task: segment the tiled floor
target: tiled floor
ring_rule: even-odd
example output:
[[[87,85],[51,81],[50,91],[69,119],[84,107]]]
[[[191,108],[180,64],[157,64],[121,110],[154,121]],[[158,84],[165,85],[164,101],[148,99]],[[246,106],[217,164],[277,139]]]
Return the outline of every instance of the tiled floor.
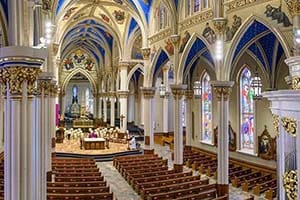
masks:
[[[110,185],[111,190],[114,194],[114,197],[118,200],[139,200],[140,198],[131,187],[114,167],[113,168],[112,162],[104,162],[102,163],[98,163],[100,169],[109,185]],[[171,152],[168,146],[165,146],[155,145],[155,152],[159,154],[161,156],[166,159],[167,158],[169,162],[168,164],[171,169],[173,165],[171,158]],[[230,187],[230,200],[243,200],[248,197],[249,197],[249,193],[247,193],[240,190],[242,189]],[[255,200],[262,200],[265,198],[261,197],[255,197]],[[185,167],[183,171],[190,171],[191,169]],[[211,179],[211,183],[215,183],[215,180]],[[194,174],[198,174],[198,172],[194,172]],[[202,178],[205,178],[204,174]]]

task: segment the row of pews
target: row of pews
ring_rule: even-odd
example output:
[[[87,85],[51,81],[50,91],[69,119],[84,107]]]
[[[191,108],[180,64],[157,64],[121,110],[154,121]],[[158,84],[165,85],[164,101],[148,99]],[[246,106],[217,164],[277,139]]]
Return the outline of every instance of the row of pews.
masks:
[[[53,181],[47,183],[47,199],[50,200],[89,200],[93,199],[98,200],[113,200],[113,195],[110,191],[110,189],[107,184],[97,166],[94,159],[71,159],[53,158],[52,163],[52,169],[55,177]]]
[[[1,153],[0,154],[0,200],[4,200],[4,152],[3,152]]]
[[[161,157],[155,154],[145,154],[145,155],[118,157],[113,159],[113,164],[115,167],[125,179],[140,196],[144,200],[168,200],[172,199],[183,200],[194,200],[198,199],[207,200],[216,199],[221,200],[228,199],[228,196],[221,197],[217,198],[216,184],[209,184],[209,179],[201,179],[201,176],[193,176],[193,171],[185,172],[179,172],[175,170],[168,170],[168,160],[165,160]]]
[[[266,199],[270,200],[276,198],[277,186],[276,172],[267,170],[260,169],[256,167],[252,167],[248,165],[244,165],[235,161],[230,160],[229,165],[229,181],[233,187],[242,187],[242,191],[248,192],[252,191],[255,195],[260,196],[263,192]],[[198,170],[200,174],[206,174],[206,176],[211,177],[217,179],[217,158],[215,154],[210,154],[206,152],[196,151],[188,149],[184,149],[184,161],[187,167],[191,168],[194,170]]]

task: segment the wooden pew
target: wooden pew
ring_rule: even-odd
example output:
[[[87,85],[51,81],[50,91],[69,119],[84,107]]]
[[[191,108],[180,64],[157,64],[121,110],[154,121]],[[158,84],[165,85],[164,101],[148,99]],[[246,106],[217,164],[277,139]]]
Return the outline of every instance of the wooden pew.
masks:
[[[246,174],[238,177],[236,175],[231,182],[233,187],[237,187],[241,186],[242,182],[247,181],[245,180],[256,178],[261,176],[261,172],[251,172],[250,174]]]
[[[48,193],[47,198],[47,200],[79,200],[77,199],[84,200],[113,200],[113,194],[111,193],[104,193],[86,194],[64,194]]]
[[[246,192],[249,192],[250,188],[251,189],[257,184],[263,183],[267,181],[272,179],[272,175],[270,174],[265,174],[267,175],[262,175],[262,176],[246,180],[245,181],[245,182],[241,184],[242,186],[242,190]]]

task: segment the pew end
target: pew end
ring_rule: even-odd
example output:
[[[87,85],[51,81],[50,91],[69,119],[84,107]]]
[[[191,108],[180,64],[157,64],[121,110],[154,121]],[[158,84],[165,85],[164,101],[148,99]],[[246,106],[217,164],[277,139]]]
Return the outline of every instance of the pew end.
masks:
[[[249,185],[247,181],[246,181],[241,184],[242,188],[242,191],[247,192],[249,191]]]

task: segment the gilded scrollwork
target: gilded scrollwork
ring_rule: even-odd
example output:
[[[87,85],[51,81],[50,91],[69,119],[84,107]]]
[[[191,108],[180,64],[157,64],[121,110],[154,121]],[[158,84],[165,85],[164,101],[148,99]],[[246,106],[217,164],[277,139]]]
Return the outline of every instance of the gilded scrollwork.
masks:
[[[227,19],[223,18],[218,18],[213,20],[214,28],[215,32],[218,34],[224,34],[226,30],[227,26]]]
[[[300,13],[300,1],[298,0],[285,0],[287,7],[289,11],[292,16],[299,15]]]
[[[297,184],[298,186],[297,173],[295,170],[291,170],[291,171],[286,172],[283,177],[283,183],[286,194],[289,200],[293,200],[297,199],[298,193]]]
[[[185,98],[188,99],[192,99],[194,94],[193,90],[186,90],[185,93]]]
[[[273,124],[276,134],[276,136],[279,136],[279,116],[275,114],[272,114],[273,120]]]
[[[149,60],[150,58],[151,48],[146,48],[148,47],[144,48],[141,49],[144,61],[145,60]]]
[[[24,67],[17,66],[15,67],[8,67],[0,69],[0,82],[7,87],[7,86],[9,87],[4,90],[10,93],[10,95],[21,95],[22,93],[22,88],[24,83],[27,82],[28,94],[32,94],[34,90],[34,84],[36,80],[37,77],[41,71],[40,68],[36,68]]]
[[[293,77],[292,80],[292,89],[295,90],[300,90],[300,77]]]
[[[50,95],[51,87],[51,78],[50,80],[46,79],[39,79],[38,82],[37,86],[37,90],[38,94],[42,94],[43,91],[44,93],[44,95]]]
[[[220,101],[222,98],[223,96],[224,100],[228,100],[230,94],[232,90],[232,88],[230,87],[214,87],[214,91],[216,94],[218,100]]]
[[[282,117],[284,118],[281,118],[282,125],[287,133],[289,133],[291,136],[296,137],[297,135],[296,128],[297,130],[297,123],[296,119],[286,117]]]

